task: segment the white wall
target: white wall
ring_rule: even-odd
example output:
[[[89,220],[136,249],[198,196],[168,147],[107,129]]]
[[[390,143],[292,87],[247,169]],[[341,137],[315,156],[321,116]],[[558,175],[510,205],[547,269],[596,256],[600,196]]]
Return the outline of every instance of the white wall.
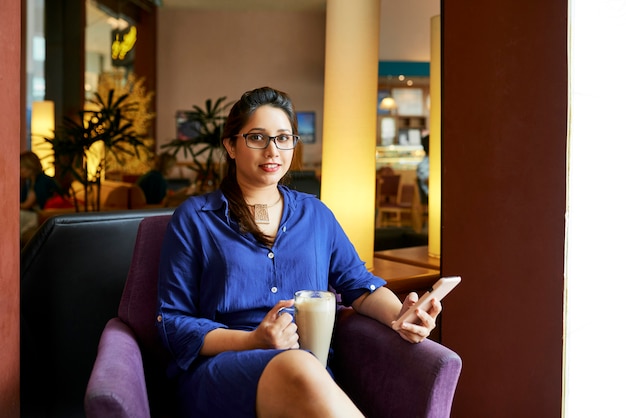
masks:
[[[624,376],[626,372],[624,320],[624,309],[626,285],[624,267],[626,224],[624,209],[626,198],[623,185],[625,181],[623,157],[626,152],[624,125],[626,82],[623,75],[626,71],[626,58],[622,52],[626,36],[626,0],[570,0],[570,93],[568,205],[567,219],[566,256],[565,365],[564,417],[626,417]]]

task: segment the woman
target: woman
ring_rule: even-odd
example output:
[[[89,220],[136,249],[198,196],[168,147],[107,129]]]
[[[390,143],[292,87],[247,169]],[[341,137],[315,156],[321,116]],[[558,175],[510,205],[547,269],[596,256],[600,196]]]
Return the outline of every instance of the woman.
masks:
[[[193,187],[185,188],[181,189],[176,192],[168,192],[168,185],[167,178],[176,166],[177,160],[176,156],[168,153],[162,153],[156,157],[153,168],[141,176],[136,183],[143,190],[147,205],[161,205],[166,207],[171,203],[170,199],[181,197],[186,195],[193,191]]]
[[[60,188],[55,179],[45,174],[39,158],[33,151],[25,151],[20,154],[20,230],[22,240],[38,225],[37,212],[43,209],[50,198],[57,194],[61,194]]]
[[[362,415],[320,362],[307,351],[299,350],[297,329],[289,314],[278,315],[281,308],[293,306],[293,292],[303,289],[328,289],[329,285],[341,295],[342,303],[395,329],[402,338],[415,343],[422,341],[434,327],[441,305],[435,300],[428,312],[418,311],[419,324],[394,322],[400,315],[416,302],[418,296],[413,292],[403,304],[384,285],[385,281],[368,272],[349,240],[328,208],[314,196],[291,190],[279,184],[289,169],[297,142],[297,123],[293,106],[285,93],[266,87],[245,93],[231,110],[224,128],[223,142],[229,170],[217,192],[189,198],[174,213],[164,240],[160,265],[158,327],[165,346],[171,351],[174,361],[170,370],[177,379],[180,404],[185,417],[274,417],[286,416],[355,417]]]

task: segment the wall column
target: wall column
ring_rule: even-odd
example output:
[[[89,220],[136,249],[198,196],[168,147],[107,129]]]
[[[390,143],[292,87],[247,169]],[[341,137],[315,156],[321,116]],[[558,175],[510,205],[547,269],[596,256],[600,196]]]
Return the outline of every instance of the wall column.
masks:
[[[380,0],[328,0],[327,5],[323,127],[322,175],[321,198],[331,209],[355,246],[361,259],[365,261],[368,268],[373,268],[373,256],[375,209],[375,176],[376,118],[380,13]]]
[[[431,46],[430,77],[430,92],[431,98],[429,150],[429,189],[428,212],[428,254],[432,257],[440,258],[441,254],[441,135],[441,15],[431,17]]]
[[[19,166],[20,140],[23,136],[25,108],[23,79],[21,77],[24,72],[23,47],[23,33],[24,9],[20,0],[2,0],[0,4],[0,33],[3,41],[0,45],[0,55],[3,59],[0,63],[0,90],[2,99],[0,103],[0,124],[3,133],[0,143],[0,196],[4,196],[0,201],[0,252],[2,258],[0,268],[0,416],[8,418],[20,418],[20,261],[19,226],[19,210],[16,203],[19,195]]]
[[[564,277],[565,273],[564,240],[566,236],[568,123],[568,0],[490,1],[445,0],[442,4],[442,200],[441,235],[442,275],[461,275],[464,281],[444,299],[441,331],[443,344],[458,352],[464,362],[455,396],[451,417],[561,417]],[[587,336],[598,340],[597,346],[603,348],[606,341],[595,325]],[[597,144],[600,137],[586,138],[585,157]],[[588,290],[593,288],[599,269],[594,266]],[[608,313],[601,307],[602,322]],[[591,384],[601,385],[605,383],[590,379]],[[592,261],[596,254],[586,254]]]

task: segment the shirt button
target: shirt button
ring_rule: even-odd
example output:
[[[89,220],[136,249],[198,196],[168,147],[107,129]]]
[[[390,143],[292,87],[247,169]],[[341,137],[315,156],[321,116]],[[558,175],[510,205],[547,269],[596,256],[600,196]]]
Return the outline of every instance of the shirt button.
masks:
[[[273,293],[277,293],[278,290],[277,287],[276,288],[275,286],[271,288],[271,292]]]
[[[373,292],[376,288],[377,287],[373,284],[372,283],[369,287]]]
[[[163,316],[159,315],[157,317],[157,322],[160,322],[158,323],[162,322],[162,317]]]
[[[267,256],[268,256],[268,258],[272,259],[274,258],[274,254],[273,252],[269,252]]]
[[[287,230],[286,226],[283,226],[282,231],[285,232],[286,232],[286,228]]]

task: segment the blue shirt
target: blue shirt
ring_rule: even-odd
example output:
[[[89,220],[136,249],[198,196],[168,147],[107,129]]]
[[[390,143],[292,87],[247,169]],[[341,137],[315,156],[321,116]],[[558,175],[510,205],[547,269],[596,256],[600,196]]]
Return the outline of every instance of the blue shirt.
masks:
[[[55,179],[43,173],[37,175],[33,186],[29,178],[22,184],[20,194],[20,203],[24,202],[28,197],[28,193],[31,187],[34,189],[36,200],[36,207],[30,209],[44,209],[46,203],[55,193],[62,194],[60,187]]]
[[[417,169],[417,175],[419,182],[420,187],[424,192],[427,196],[429,191],[428,187],[429,173],[429,157],[427,154],[422,161],[418,164]]]
[[[206,333],[217,328],[248,330],[255,329],[268,312],[278,301],[292,299],[295,292],[304,289],[326,290],[331,286],[341,297],[341,304],[349,305],[365,292],[371,292],[385,284],[384,280],[370,273],[329,208],[314,196],[278,186],[284,200],[282,219],[272,248],[264,247],[249,233],[241,234],[238,223],[229,217],[228,204],[221,191],[189,198],[174,213],[167,229],[161,253],[158,292],[158,327],[162,340],[172,354],[179,369],[186,370],[198,356]]]

